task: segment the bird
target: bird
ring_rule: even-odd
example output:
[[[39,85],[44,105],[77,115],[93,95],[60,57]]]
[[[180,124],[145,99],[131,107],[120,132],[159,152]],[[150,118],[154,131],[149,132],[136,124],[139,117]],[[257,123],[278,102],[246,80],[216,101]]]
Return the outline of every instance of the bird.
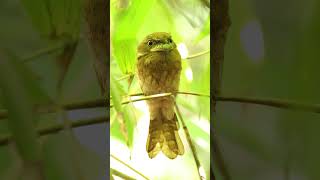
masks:
[[[181,64],[181,57],[177,48],[177,46],[173,40],[170,33],[164,32],[155,32],[146,36],[139,44],[137,48],[137,61],[136,63],[138,79],[143,94],[147,96],[162,93],[172,93],[173,96],[160,97],[147,100],[147,104],[150,112],[150,118],[149,131],[146,146],[146,150],[150,159],[154,158],[160,151],[170,159],[174,159],[179,155],[184,155],[184,147],[178,132],[179,126],[177,117],[174,110],[176,94],[179,88],[180,76],[182,67]]]

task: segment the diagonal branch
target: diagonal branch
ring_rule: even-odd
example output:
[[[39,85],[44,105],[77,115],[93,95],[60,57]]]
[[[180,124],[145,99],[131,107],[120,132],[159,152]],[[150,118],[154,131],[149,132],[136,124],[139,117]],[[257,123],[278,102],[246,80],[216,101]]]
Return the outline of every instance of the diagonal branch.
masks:
[[[308,104],[300,103],[292,101],[289,101],[277,99],[272,99],[254,98],[246,97],[218,96],[217,98],[216,96],[216,101],[227,102],[234,102],[245,103],[262,105],[274,107],[278,108],[295,110],[311,112],[316,113],[320,113],[320,104]]]
[[[135,178],[129,176],[115,169],[111,168],[110,169],[110,173],[123,179],[128,180],[135,180]]]
[[[105,116],[101,116],[103,117],[99,117],[88,119],[78,120],[74,121],[71,123],[71,127],[74,128],[91,125],[105,123],[109,121],[109,118]],[[44,128],[38,129],[38,132],[39,136],[43,136],[45,135],[57,133],[64,129],[64,125],[62,124],[57,124]],[[0,146],[8,144],[12,139],[11,135],[5,135],[7,136],[0,137]]]
[[[206,51],[191,55],[186,58],[187,59],[192,59],[206,54],[210,53],[210,50],[206,50]]]
[[[133,168],[129,165],[121,160],[115,156],[111,154],[110,156],[113,158],[127,167],[138,174],[144,178],[144,179],[149,180],[149,178],[144,175],[140,172]]]
[[[203,174],[201,174],[200,169],[201,171],[202,167],[200,163],[200,161],[197,154],[196,148],[192,140],[189,132],[185,123],[183,119],[180,111],[178,106],[177,105],[175,99],[174,101],[175,105],[175,110],[176,108],[177,115],[179,118],[181,122],[186,136],[190,147],[195,161],[197,167],[197,171],[200,179],[201,180],[205,179],[205,175]],[[174,96],[173,98],[174,99]]]

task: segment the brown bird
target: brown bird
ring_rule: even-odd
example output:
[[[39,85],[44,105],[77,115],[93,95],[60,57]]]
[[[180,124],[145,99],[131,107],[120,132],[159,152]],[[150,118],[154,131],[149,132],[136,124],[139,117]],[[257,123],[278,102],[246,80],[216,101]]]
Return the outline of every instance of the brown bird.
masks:
[[[175,95],[179,87],[181,68],[181,57],[176,47],[176,45],[173,41],[170,34],[163,32],[156,32],[147,36],[139,45],[137,51],[137,68],[140,87],[145,95],[150,95],[162,93],[173,93]],[[175,159],[179,155],[184,155],[184,148],[178,133],[178,122],[177,117],[174,111],[174,99],[169,96],[167,97],[155,98],[147,101],[149,109],[150,115],[149,135],[147,140],[146,149],[150,158],[154,158],[161,150],[169,159]]]

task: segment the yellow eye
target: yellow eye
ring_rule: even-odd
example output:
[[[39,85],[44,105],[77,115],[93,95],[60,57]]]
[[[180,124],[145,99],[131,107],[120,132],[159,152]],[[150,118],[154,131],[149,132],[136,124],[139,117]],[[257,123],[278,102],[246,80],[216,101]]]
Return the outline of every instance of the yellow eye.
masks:
[[[153,42],[152,41],[148,41],[148,45],[151,46],[153,45]]]
[[[172,43],[173,42],[171,38],[167,41],[170,43]]]

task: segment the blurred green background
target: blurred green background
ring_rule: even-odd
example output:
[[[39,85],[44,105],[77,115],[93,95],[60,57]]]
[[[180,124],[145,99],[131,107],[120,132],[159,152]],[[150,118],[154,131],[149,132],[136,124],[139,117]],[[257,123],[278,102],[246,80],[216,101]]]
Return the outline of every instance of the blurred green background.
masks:
[[[45,105],[49,103],[61,104],[86,101],[101,98],[100,91],[92,64],[92,55],[90,51],[84,34],[86,30],[84,24],[82,0],[44,0],[0,0],[0,7],[0,101],[0,112],[2,113],[8,110],[8,118],[0,118],[0,141],[11,134],[17,140],[17,147],[13,143],[0,145],[0,179],[6,180],[25,179],[38,179],[34,172],[40,169],[44,175],[45,179],[59,180],[84,179],[106,179],[105,168],[107,163],[106,150],[107,145],[106,130],[106,123],[90,125],[83,127],[75,128],[71,131],[67,130],[57,133],[36,138],[35,133],[36,128],[45,128],[60,124],[99,117],[106,117],[106,108],[96,108],[67,111],[59,111],[55,113],[36,113],[33,108],[34,105]],[[57,90],[60,69],[55,62],[64,52],[67,43],[76,43],[75,55],[71,57],[71,63],[63,81],[61,91]]]
[[[320,65],[319,59],[320,2],[316,0],[284,0],[280,1],[272,0],[245,0],[241,1],[230,0],[230,13],[232,24],[229,30],[225,51],[225,58],[222,83],[222,96],[240,96],[255,98],[275,98],[295,101],[301,103],[309,103],[318,104],[320,99],[319,69]],[[238,180],[251,180],[288,179],[311,180],[320,179],[319,165],[320,135],[320,123],[318,114],[279,109],[266,106],[226,102],[218,102],[217,107],[217,131],[220,142],[220,148],[231,177]],[[217,179],[222,177],[217,175]]]
[[[198,170],[181,124],[179,132],[185,147],[185,154],[173,160],[168,159],[161,152],[153,159],[149,159],[146,149],[146,142],[148,133],[149,121],[149,116],[148,109],[144,101],[140,101],[121,106],[120,105],[121,100],[137,99],[138,97],[129,98],[127,95],[141,92],[138,81],[136,76],[132,77],[136,72],[135,66],[136,60],[136,52],[137,46],[145,36],[154,32],[166,32],[171,33],[173,39],[177,45],[179,51],[183,58],[180,86],[179,91],[186,92],[192,92],[209,95],[210,93],[210,58],[208,50],[210,49],[210,26],[209,7],[203,1],[195,0],[185,0],[181,1],[177,0],[162,0],[158,1],[154,0],[147,1],[139,0],[111,0],[111,59],[110,63],[111,79],[111,88],[112,104],[116,106],[110,110],[111,114],[110,127],[110,154],[120,159],[140,172],[151,179],[199,179]],[[201,174],[209,180],[210,160],[210,98],[190,95],[177,95],[177,102],[183,118],[189,130],[192,140],[196,147],[197,153],[202,167]],[[111,156],[110,167],[138,179],[142,179],[141,176],[129,169],[112,157]],[[199,53],[203,55],[192,58],[187,58]]]

